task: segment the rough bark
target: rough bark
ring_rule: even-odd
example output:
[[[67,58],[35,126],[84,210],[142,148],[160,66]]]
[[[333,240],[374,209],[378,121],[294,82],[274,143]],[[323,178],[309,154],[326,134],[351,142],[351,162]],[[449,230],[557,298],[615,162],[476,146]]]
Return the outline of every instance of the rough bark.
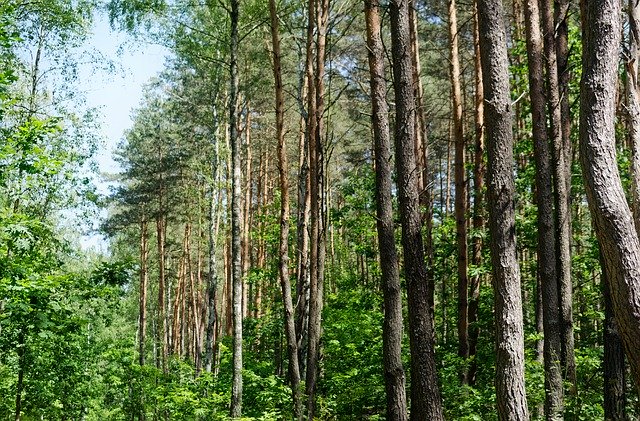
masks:
[[[525,6],[525,17],[530,94],[533,129],[533,139],[536,168],[536,199],[538,211],[537,227],[538,231],[538,275],[541,287],[544,341],[543,349],[545,376],[545,413],[548,420],[562,419],[564,407],[563,402],[563,380],[560,360],[562,349],[560,330],[560,312],[556,269],[555,224],[553,208],[553,182],[551,162],[551,156],[547,134],[547,121],[545,109],[546,103],[543,64],[544,60],[542,36],[540,30],[540,13],[538,0],[529,0]]]
[[[392,185],[391,148],[388,105],[386,99],[386,86],[384,64],[384,47],[382,41],[378,0],[364,0],[365,11],[372,108],[372,124],[375,144],[374,149],[376,173],[376,203],[378,242],[380,251],[380,263],[382,274],[382,286],[384,298],[383,348],[384,373],[387,405],[387,418],[393,420],[407,420],[407,405],[405,391],[405,375],[401,357],[403,328],[401,289],[399,275],[398,258],[395,241],[392,200]]]
[[[498,415],[501,420],[525,420],[529,418],[524,382],[524,340],[520,275],[516,253],[513,163],[513,120],[510,94],[507,47],[503,9],[501,0],[478,0],[480,44],[485,98],[485,118],[488,158],[488,190],[490,242],[495,298],[496,340],[496,388]]]
[[[409,0],[393,0],[390,6],[393,69],[396,107],[395,140],[396,164],[398,175],[399,204],[402,229],[402,243],[405,259],[405,274],[408,292],[411,363],[411,420],[442,420],[443,416],[435,363],[433,321],[426,297],[428,290],[421,229],[421,220],[414,145],[415,127],[415,99],[413,93],[413,71],[411,57]]]
[[[309,1],[309,14],[315,13],[316,30],[315,73],[312,81],[314,85],[314,96],[310,97],[310,101],[315,101],[314,113],[309,115],[309,119],[315,119],[314,128],[310,140],[311,211],[310,220],[311,232],[309,315],[307,366],[306,371],[306,393],[308,397],[307,410],[309,419],[313,419],[315,411],[315,395],[319,370],[321,326],[321,321],[323,302],[324,262],[326,250],[323,212],[324,200],[324,159],[323,142],[324,76],[326,41],[329,7],[329,0]]]
[[[299,182],[305,184],[305,193],[304,198],[305,214],[298,214],[303,217],[305,223],[304,227],[298,227],[305,230],[299,238],[299,266],[297,292],[297,324],[300,370],[302,378],[306,381],[308,350],[309,307],[311,282],[311,263],[312,245],[311,238],[313,231],[311,216],[312,194],[312,155],[314,145],[312,139],[315,133],[315,109],[316,109],[314,76],[314,35],[316,23],[315,10],[315,0],[309,0],[308,4],[307,19],[308,17],[306,40],[305,65],[303,81],[306,88],[306,102],[305,125],[304,152],[301,151]]]
[[[241,181],[241,148],[237,125],[238,121],[238,66],[237,62],[238,48],[238,34],[239,0],[231,0],[230,19],[231,24],[230,53],[229,121],[232,167],[232,179],[231,222],[232,226],[231,245],[232,286],[233,338],[233,369],[232,390],[230,414],[231,418],[240,418],[242,410],[242,393],[243,389],[242,374],[243,363],[242,356],[243,347],[242,346],[243,334],[242,330],[243,314],[242,308],[243,288],[241,257]]]
[[[596,233],[603,255],[607,282],[610,289],[614,315],[636,387],[640,384],[640,355],[637,351],[640,347],[640,242],[636,233],[632,215],[626,200],[616,162],[615,135],[615,116],[618,52],[621,31],[620,24],[620,2],[612,0],[598,0],[582,3],[583,33],[583,76],[581,84],[580,113],[580,153],[583,175],[589,206],[595,222]]]
[[[284,94],[282,77],[279,23],[275,0],[269,0],[273,54],[273,68],[275,87],[276,134],[278,145],[278,166],[281,195],[280,218],[279,261],[279,274],[281,286],[284,311],[285,327],[285,334],[287,343],[288,359],[288,375],[292,393],[294,415],[296,419],[301,420],[302,416],[301,396],[297,341],[295,329],[294,311],[291,293],[291,285],[289,275],[289,249],[288,245],[289,229],[289,198],[288,165],[286,150],[284,120]]]
[[[468,273],[468,252],[466,215],[468,206],[467,201],[467,187],[465,177],[465,143],[463,113],[463,105],[460,78],[460,65],[458,47],[457,13],[455,0],[448,0],[448,21],[450,56],[450,80],[452,92],[453,122],[453,134],[455,146],[454,176],[455,192],[455,199],[454,203],[456,226],[458,293],[458,318],[457,322],[458,342],[458,356],[466,361],[469,357],[469,344],[468,297],[469,284]],[[460,374],[462,384],[469,384],[468,371],[465,365]]]
[[[610,291],[608,287],[605,273],[602,273],[604,306],[604,312],[605,316],[603,337],[604,347],[603,367],[604,385],[604,406],[605,420],[610,421],[623,421],[627,419],[625,410],[626,402],[626,388],[624,352],[622,342],[614,318]]]
[[[554,198],[556,221],[557,277],[561,310],[561,319],[562,349],[561,358],[567,380],[573,384],[572,389],[575,389],[575,363],[572,306],[571,255],[571,225],[569,186],[570,188],[568,154],[562,132],[562,114],[556,45],[553,0],[541,0],[541,21],[544,39],[544,50],[547,78],[547,99],[549,115],[549,135],[552,146],[553,168],[555,194]]]
[[[418,180],[419,184],[419,195],[420,205],[423,210],[422,221],[426,264],[428,293],[427,297],[430,310],[434,315],[435,277],[433,271],[434,254],[433,245],[433,206],[431,182],[431,174],[428,159],[429,153],[427,124],[423,102],[424,93],[421,78],[421,68],[420,51],[418,39],[418,19],[415,8],[415,0],[409,7],[411,24],[410,31],[415,98],[417,115],[416,124],[416,163],[419,174]]]

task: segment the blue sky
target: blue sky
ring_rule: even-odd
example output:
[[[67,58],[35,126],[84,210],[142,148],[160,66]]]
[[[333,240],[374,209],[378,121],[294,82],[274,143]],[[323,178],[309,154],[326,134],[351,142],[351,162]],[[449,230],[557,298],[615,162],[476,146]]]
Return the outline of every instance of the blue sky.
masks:
[[[103,121],[102,132],[106,140],[106,146],[100,153],[98,157],[101,171],[107,173],[117,172],[117,166],[112,159],[112,154],[124,131],[130,127],[132,122],[130,117],[132,109],[138,106],[142,97],[143,86],[148,80],[162,70],[167,52],[164,47],[137,40],[122,32],[111,30],[106,16],[99,14],[96,18],[92,35],[86,45],[87,50],[98,54],[113,62],[116,71],[96,70],[93,65],[88,65],[80,71],[81,77],[81,88],[85,93],[88,106],[100,108]]]
[[[140,40],[135,40],[125,33],[111,30],[107,18],[104,14],[98,14],[95,18],[93,33],[83,49],[95,57],[101,57],[113,64],[114,71],[107,71],[102,63],[87,63],[80,66],[79,73],[79,87],[86,97],[87,106],[98,108],[102,119],[101,134],[104,139],[104,146],[97,155],[100,172],[105,175],[118,173],[119,168],[112,158],[113,153],[125,130],[132,126],[131,111],[141,103],[143,86],[163,68],[168,51],[161,46],[147,43]],[[94,233],[83,236],[81,243],[85,249],[92,248],[106,252],[108,247],[101,235]],[[105,179],[98,181],[98,191],[103,194],[108,194],[109,184]]]

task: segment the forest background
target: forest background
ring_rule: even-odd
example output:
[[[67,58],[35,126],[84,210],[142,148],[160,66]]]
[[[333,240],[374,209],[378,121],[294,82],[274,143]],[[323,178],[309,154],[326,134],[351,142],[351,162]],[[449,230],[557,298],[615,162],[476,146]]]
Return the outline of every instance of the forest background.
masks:
[[[640,241],[640,131],[638,5],[607,1],[578,4],[566,0],[456,1],[240,0],[3,0],[0,9],[0,418],[19,419],[428,419],[633,419],[640,411],[637,387],[640,377]],[[155,43],[170,52],[162,70],[150,80],[114,155],[122,171],[108,180],[114,187],[107,195],[100,192],[95,158],[100,148],[100,110],[88,107],[81,87],[89,84],[75,52],[86,43],[98,14],[107,13],[114,30],[126,32],[140,44]],[[99,219],[109,250],[88,251],[80,247],[82,228]],[[94,68],[110,66],[99,57]]]

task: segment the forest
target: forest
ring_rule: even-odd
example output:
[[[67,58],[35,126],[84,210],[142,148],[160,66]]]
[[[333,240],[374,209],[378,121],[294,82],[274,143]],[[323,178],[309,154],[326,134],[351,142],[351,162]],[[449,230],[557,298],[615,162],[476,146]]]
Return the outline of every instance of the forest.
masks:
[[[640,3],[633,0],[221,0],[0,0],[0,418],[10,420],[564,420],[632,420],[640,415]],[[107,19],[113,31],[134,39],[122,50],[159,45],[168,51],[163,70],[146,82],[142,100],[131,112],[131,123],[112,153],[119,167],[115,174],[100,172],[97,156],[106,147],[101,135],[101,109],[86,105],[91,76],[80,70],[88,60],[95,69],[111,67],[106,59],[78,54],[91,36],[96,19]],[[103,249],[82,246],[85,235],[102,236]]]

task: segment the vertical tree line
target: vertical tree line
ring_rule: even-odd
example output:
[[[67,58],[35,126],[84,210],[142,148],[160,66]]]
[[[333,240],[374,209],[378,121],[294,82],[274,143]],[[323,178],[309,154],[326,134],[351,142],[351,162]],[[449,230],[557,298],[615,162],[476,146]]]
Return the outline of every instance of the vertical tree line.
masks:
[[[229,386],[227,413],[233,418],[266,415],[313,419],[384,414],[391,419],[455,419],[470,413],[492,413],[499,419],[578,419],[596,414],[614,418],[633,411],[622,391],[632,389],[616,339],[618,335],[637,385],[636,224],[632,212],[637,210],[636,107],[636,8],[629,4],[624,95],[618,93],[621,10],[607,2],[597,6],[544,1],[513,2],[511,9],[500,1],[480,0],[471,4],[448,2],[326,0],[257,2],[232,0],[195,6],[186,3],[145,5],[122,1],[111,2],[117,21],[146,23],[167,33],[161,40],[173,51],[166,70],[151,84],[120,149],[124,181],[112,211],[112,235],[121,250],[133,234],[139,247],[137,364],[145,369],[152,361],[168,378],[175,375],[177,363],[193,364],[196,376]],[[148,398],[138,400],[140,418],[175,410],[156,410]],[[574,155],[581,160],[582,173],[572,165]],[[267,395],[263,389],[286,391]]]

